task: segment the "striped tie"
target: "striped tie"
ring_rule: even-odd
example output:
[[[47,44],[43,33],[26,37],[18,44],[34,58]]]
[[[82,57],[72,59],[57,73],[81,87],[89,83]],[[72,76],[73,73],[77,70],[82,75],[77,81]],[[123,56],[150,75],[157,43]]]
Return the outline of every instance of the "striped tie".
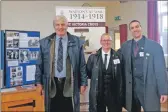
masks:
[[[58,55],[57,64],[57,68],[58,72],[61,72],[63,69],[63,49],[62,42],[62,38],[60,38],[59,42],[58,51]]]

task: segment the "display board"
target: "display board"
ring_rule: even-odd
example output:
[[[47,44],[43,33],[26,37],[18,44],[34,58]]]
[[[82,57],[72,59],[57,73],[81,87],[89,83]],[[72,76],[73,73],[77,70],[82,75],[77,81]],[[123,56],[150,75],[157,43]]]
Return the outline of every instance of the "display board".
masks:
[[[4,84],[4,31],[0,31],[0,88],[3,88]]]
[[[34,83],[35,79],[35,75],[36,65],[39,54],[39,49],[40,51],[39,44],[40,32],[36,31],[29,31],[11,30],[5,30],[5,62],[6,70],[5,68],[6,80],[6,87],[10,87]]]

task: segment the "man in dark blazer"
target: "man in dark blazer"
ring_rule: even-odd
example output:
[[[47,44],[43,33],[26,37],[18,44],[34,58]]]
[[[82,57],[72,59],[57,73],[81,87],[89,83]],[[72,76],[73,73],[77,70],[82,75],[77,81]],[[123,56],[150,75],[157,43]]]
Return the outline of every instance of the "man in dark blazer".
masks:
[[[37,66],[36,67],[36,72],[35,77],[36,83],[41,93],[44,89],[45,103],[45,111],[48,112],[79,112],[80,110],[80,92],[84,94],[87,84],[86,65],[84,56],[83,47],[83,41],[81,41],[79,37],[72,35],[71,34],[67,32],[68,24],[68,22],[66,18],[62,15],[57,15],[53,21],[53,25],[56,33],[54,33],[47,37],[41,40],[40,41],[40,54]]]
[[[161,45],[149,39],[142,35],[142,31],[140,22],[136,20],[132,20],[129,25],[129,28],[134,38],[131,40],[126,41],[121,47],[118,52],[121,54],[121,62],[123,63],[123,67],[125,80],[125,92],[125,107],[128,111],[135,112],[140,112],[141,110],[141,106],[143,107],[144,111],[155,111],[159,112],[160,110],[160,103],[164,103],[167,101],[168,89],[168,83],[166,71],[165,60],[163,51]]]
[[[111,47],[112,39],[110,35],[106,33],[101,36],[100,43],[102,46],[95,54],[91,54],[87,62],[87,72],[88,78],[90,78],[91,79],[89,95],[89,112],[106,112],[106,107],[108,108],[108,112],[121,112],[122,110],[122,80],[120,62],[119,57],[117,53]]]

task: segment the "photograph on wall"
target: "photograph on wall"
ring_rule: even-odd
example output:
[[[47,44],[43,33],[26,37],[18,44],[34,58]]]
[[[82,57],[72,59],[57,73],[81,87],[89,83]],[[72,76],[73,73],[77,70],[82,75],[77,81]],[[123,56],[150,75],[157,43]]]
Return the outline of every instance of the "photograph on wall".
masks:
[[[16,39],[15,37],[15,39],[11,37],[9,37],[8,39],[7,37],[6,46],[8,48],[19,48],[19,39]]]
[[[19,33],[17,32],[7,32],[6,35],[7,40],[6,41],[6,47],[9,48],[19,48]]]
[[[7,38],[6,45],[7,48],[13,48],[13,38],[9,37],[11,38]]]
[[[20,63],[27,63],[29,60],[29,50],[27,49],[20,49],[19,52],[19,59]]]
[[[4,34],[6,34],[6,37],[19,37],[19,32],[13,31],[8,31]]]
[[[19,58],[19,50],[15,49],[7,49],[6,59],[9,60],[18,60]]]
[[[39,48],[39,37],[29,37],[28,43],[28,47],[31,48]]]
[[[19,67],[11,67],[10,70],[10,85],[13,86],[21,85],[23,82],[23,69],[20,65]]]
[[[19,44],[20,48],[39,48],[40,44],[39,46],[39,37],[20,37],[20,39]]]
[[[13,39],[13,48],[19,48],[19,39]]]
[[[39,55],[39,51],[30,51],[29,54],[29,59],[32,60],[37,60]]]

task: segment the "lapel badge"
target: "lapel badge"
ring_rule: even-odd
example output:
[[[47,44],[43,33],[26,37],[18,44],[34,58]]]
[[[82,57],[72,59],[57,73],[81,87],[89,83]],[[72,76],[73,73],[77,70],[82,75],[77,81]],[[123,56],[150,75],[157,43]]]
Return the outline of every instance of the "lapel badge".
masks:
[[[148,53],[146,53],[146,56],[150,56],[150,54]]]
[[[146,58],[147,60],[150,55],[149,53],[146,53]]]
[[[141,49],[144,49],[142,46]]]

